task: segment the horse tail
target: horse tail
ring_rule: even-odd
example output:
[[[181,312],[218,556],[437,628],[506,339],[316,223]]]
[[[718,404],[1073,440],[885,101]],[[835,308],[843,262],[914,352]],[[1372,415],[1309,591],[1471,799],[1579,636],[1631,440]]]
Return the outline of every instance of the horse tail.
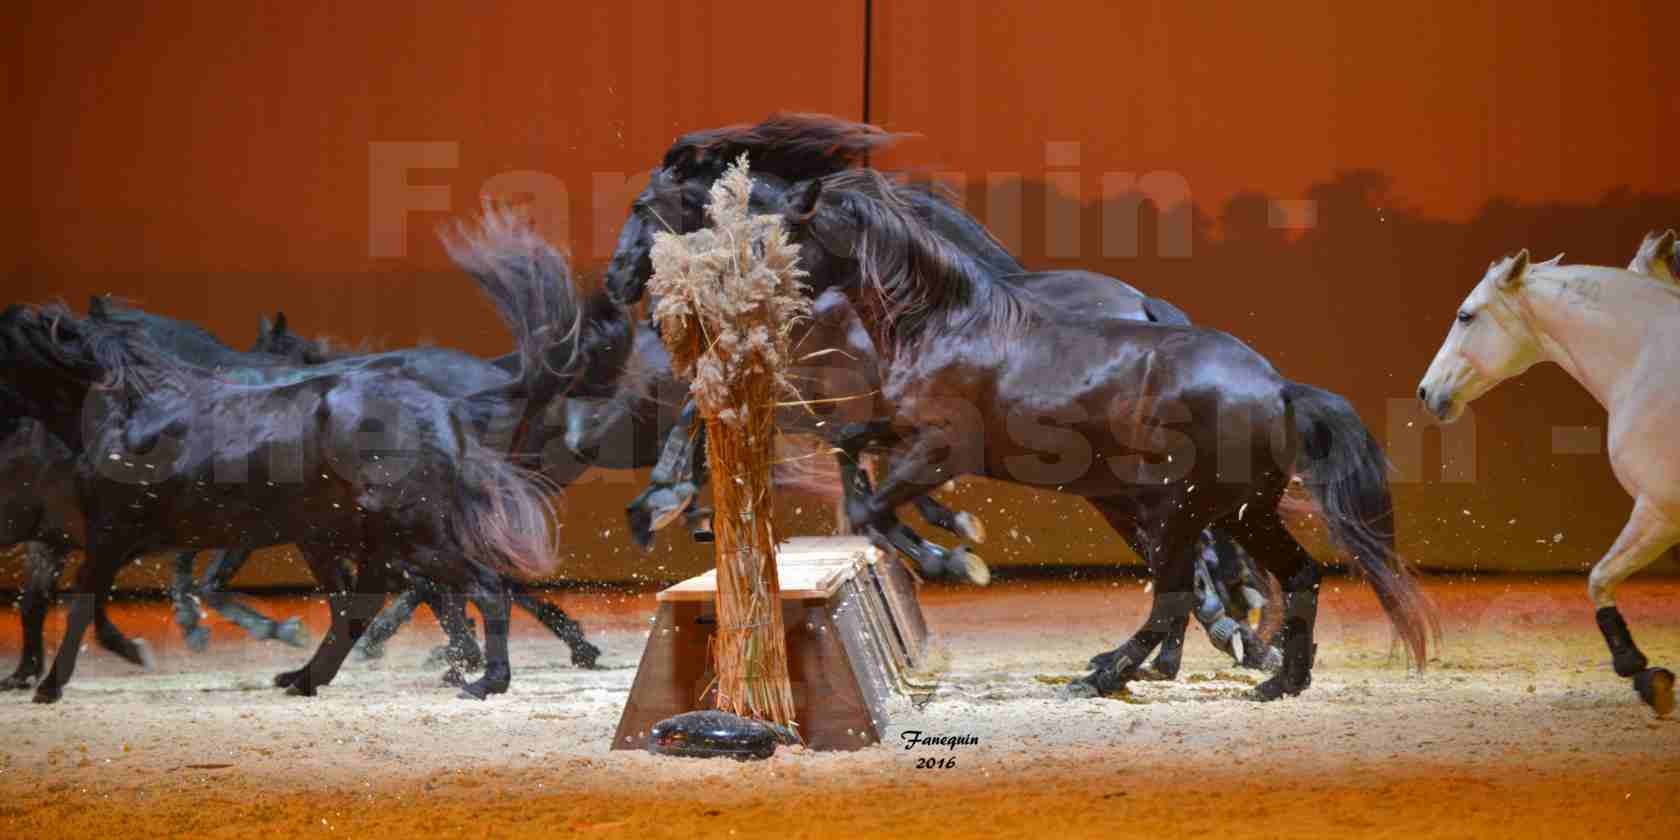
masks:
[[[453,260],[471,277],[515,337],[518,369],[508,391],[525,401],[525,408],[511,443],[511,451],[518,451],[523,439],[545,406],[563,391],[572,378],[571,371],[577,356],[582,324],[581,306],[568,261],[562,252],[541,237],[523,212],[487,201],[475,227],[460,223],[439,231],[440,240]]]
[[[518,577],[539,577],[551,574],[559,563],[558,516],[549,494],[557,489],[538,474],[519,467],[463,430],[462,439],[460,485],[450,514],[452,529],[469,561],[504,575]]]
[[[1389,464],[1381,447],[1345,398],[1318,388],[1292,383],[1285,386],[1284,397],[1292,412],[1301,445],[1297,465],[1304,483],[1321,508],[1332,542],[1347,555],[1374,592],[1420,670],[1426,665],[1430,638],[1439,643],[1441,632],[1437,613],[1417,582],[1413,568],[1396,552],[1393,503],[1387,475]]]

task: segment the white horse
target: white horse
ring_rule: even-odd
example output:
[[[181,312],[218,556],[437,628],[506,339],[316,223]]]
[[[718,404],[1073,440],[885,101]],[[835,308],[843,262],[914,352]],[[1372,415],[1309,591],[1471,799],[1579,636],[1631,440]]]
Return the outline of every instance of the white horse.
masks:
[[[1616,478],[1635,500],[1633,512],[1613,547],[1591,570],[1588,588],[1618,676],[1631,677],[1638,695],[1660,715],[1668,715],[1674,707],[1674,675],[1666,669],[1649,666],[1615,604],[1616,586],[1680,541],[1680,441],[1670,426],[1680,414],[1680,288],[1665,258],[1673,252],[1672,236],[1648,238],[1634,264],[1652,273],[1593,266],[1559,264],[1559,258],[1532,265],[1527,250],[1493,263],[1459,308],[1454,324],[1417,390],[1427,407],[1444,421],[1455,421],[1469,402],[1542,360],[1560,364],[1608,410],[1609,453]],[[1669,254],[1660,254],[1654,246],[1666,237]]]

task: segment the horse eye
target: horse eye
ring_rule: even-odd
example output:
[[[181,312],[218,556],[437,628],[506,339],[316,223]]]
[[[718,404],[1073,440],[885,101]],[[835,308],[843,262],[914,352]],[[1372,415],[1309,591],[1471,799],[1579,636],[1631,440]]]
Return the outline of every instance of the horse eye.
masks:
[[[1475,318],[1475,313],[1467,311],[1458,311],[1456,318],[1459,323],[1469,324]]]

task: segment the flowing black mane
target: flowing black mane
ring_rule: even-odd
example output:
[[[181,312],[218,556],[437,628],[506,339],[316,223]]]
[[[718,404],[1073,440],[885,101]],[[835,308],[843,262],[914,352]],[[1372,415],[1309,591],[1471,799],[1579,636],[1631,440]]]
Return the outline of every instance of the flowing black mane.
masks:
[[[143,322],[126,318],[111,319],[102,307],[87,319],[77,315],[61,302],[29,306],[12,305],[0,319],[0,330],[4,330],[13,364],[55,369],[61,377],[77,379],[88,386],[137,393],[168,386],[178,386],[191,374],[186,365],[162,350],[147,337]]]
[[[742,153],[747,153],[755,172],[771,172],[791,181],[804,180],[862,164],[870,151],[890,144],[907,135],[889,132],[875,126],[820,114],[778,113],[757,124],[739,124],[685,134],[677,139],[667,151],[661,166],[683,180],[694,178],[715,179]]]
[[[871,168],[840,172],[821,179],[822,197],[808,226],[813,237],[832,253],[847,254],[842,242],[850,238],[849,256],[857,262],[867,308],[873,308],[877,317],[877,345],[897,351],[940,323],[947,329],[961,329],[981,323],[999,339],[1007,338],[1024,316],[1023,306],[1011,285],[997,282],[990,272],[968,252],[937,231],[920,208],[925,206],[926,189],[899,184]]]

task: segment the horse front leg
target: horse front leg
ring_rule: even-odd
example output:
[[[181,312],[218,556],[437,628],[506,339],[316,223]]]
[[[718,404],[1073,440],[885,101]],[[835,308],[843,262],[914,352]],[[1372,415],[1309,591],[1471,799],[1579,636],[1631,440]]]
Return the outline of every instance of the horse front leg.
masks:
[[[896,550],[912,560],[925,578],[948,577],[983,586],[990,583],[990,570],[983,561],[964,547],[952,552],[926,540],[898,519],[896,511],[900,505],[923,496],[942,481],[924,485],[920,478],[933,468],[931,457],[944,446],[944,438],[935,430],[926,430],[907,443],[903,452],[890,460],[889,467],[879,489],[872,488],[868,476],[861,463],[864,449],[903,443],[903,439],[885,420],[843,425],[830,440],[836,448],[843,492],[842,507],[853,532],[866,535],[884,548]]]
[[[342,566],[337,555],[331,549],[298,545],[299,550],[305,557],[319,584],[328,591],[331,625],[310,661],[299,669],[277,675],[275,684],[295,696],[315,696],[319,687],[328,684],[335,676],[354,643],[365,631],[368,624],[383,605],[387,579],[383,564],[377,560],[363,560],[357,568],[354,591],[346,591]]]
[[[14,673],[0,682],[0,690],[19,690],[31,688],[41,676],[44,666],[44,627],[45,619],[56,593],[56,588],[69,554],[69,547],[41,541],[25,542],[26,579],[20,605],[20,621],[22,626],[23,646],[19,663]]]
[[[986,533],[983,524],[979,518],[966,511],[956,511],[943,504],[930,495],[925,494],[915,498],[913,502],[919,512],[928,523],[977,544],[985,543]]]
[[[649,486],[626,507],[627,522],[633,539],[645,550],[652,547],[655,532],[664,528],[693,506],[704,471],[704,428],[699,419],[697,404],[691,399],[684,407],[667,435],[651,475]]]
[[[1616,604],[1614,592],[1619,584],[1634,573],[1648,565],[1680,539],[1680,528],[1644,496],[1636,501],[1634,511],[1612,548],[1593,568],[1589,576],[1589,594],[1597,608],[1595,617],[1612,655],[1612,666],[1618,676],[1632,679],[1636,694],[1660,716],[1668,716],[1674,709],[1674,674],[1666,669],[1652,666],[1634,642],[1627,625]]]
[[[90,540],[82,567],[77,576],[76,593],[72,599],[63,640],[56,654],[52,668],[36,688],[33,701],[37,703],[55,703],[61,698],[63,689],[72,675],[86,631],[95,618],[119,570],[132,556],[132,552],[99,547]],[[89,526],[89,534],[96,533],[96,528]]]

